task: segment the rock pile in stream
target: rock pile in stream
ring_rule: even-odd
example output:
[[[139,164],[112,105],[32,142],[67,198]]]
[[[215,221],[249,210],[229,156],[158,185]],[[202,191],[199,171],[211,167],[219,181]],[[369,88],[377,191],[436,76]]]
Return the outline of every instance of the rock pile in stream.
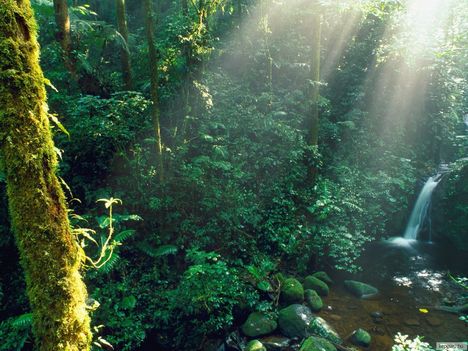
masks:
[[[322,298],[328,296],[330,290],[329,285],[333,284],[333,280],[324,272],[317,272],[306,277],[302,283],[295,277],[276,279],[280,282],[278,289],[279,296],[270,297],[279,304],[277,311],[261,312],[257,311],[250,313],[239,331],[232,332],[226,341],[217,351],[289,351],[293,350],[306,351],[329,351],[346,350],[357,350],[355,346],[366,348],[371,344],[371,335],[366,331],[360,328],[356,329],[351,335],[344,340],[336,331],[331,324],[321,317],[316,315],[324,306]],[[367,298],[378,293],[377,289],[367,284],[355,281],[345,281],[345,286],[350,293],[360,298]],[[352,344],[354,348],[342,346],[346,344]]]

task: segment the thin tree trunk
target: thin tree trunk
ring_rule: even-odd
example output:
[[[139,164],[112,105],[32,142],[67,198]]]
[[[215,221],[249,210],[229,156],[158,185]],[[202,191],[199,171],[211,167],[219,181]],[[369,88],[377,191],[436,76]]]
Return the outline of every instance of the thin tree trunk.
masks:
[[[71,231],[64,195],[56,175],[57,159],[50,129],[46,103],[45,80],[39,64],[39,49],[36,37],[36,27],[29,0],[2,0],[0,15],[0,95],[0,152],[6,177],[10,216],[26,279],[27,291],[33,314],[33,329],[37,349],[41,351],[89,351],[91,341],[90,322],[85,303],[87,293],[80,272],[84,254]]]
[[[73,57],[72,48],[72,44],[69,14],[67,0],[53,0],[55,16],[57,27],[57,39],[62,47],[63,53],[63,57],[65,65],[74,80],[78,79],[77,78],[76,67],[76,63]]]
[[[312,39],[311,48],[312,52],[311,69],[311,77],[312,83],[310,101],[310,145],[318,146],[319,120],[319,92],[320,70],[321,35],[321,14],[313,14],[312,19]]]
[[[124,43],[120,51],[122,72],[123,79],[124,85],[127,90],[133,90],[133,83],[131,69],[131,63],[129,51],[128,40],[128,30],[126,16],[125,4],[125,0],[115,0],[116,11],[118,30],[121,35],[123,39]]]
[[[161,182],[164,180],[163,153],[162,140],[160,122],[159,90],[158,87],[159,83],[158,60],[158,56],[154,41],[154,29],[153,8],[151,0],[144,0],[145,11],[146,15],[146,32],[149,51],[149,57],[150,79],[151,84],[152,114],[152,121],[155,132],[157,153],[158,159],[157,159],[159,178]]]

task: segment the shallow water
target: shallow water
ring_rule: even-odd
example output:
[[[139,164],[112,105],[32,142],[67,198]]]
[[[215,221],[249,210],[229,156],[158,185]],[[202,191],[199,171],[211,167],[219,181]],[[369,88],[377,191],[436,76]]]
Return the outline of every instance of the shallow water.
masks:
[[[454,299],[464,292],[447,278],[447,271],[451,265],[437,259],[446,255],[439,255],[441,248],[436,245],[416,242],[406,243],[377,243],[369,248],[361,261],[364,271],[355,275],[335,275],[336,284],[331,288],[330,296],[324,299],[324,304],[329,306],[319,314],[331,323],[343,338],[359,327],[365,329],[372,335],[372,345],[366,350],[377,351],[391,351],[394,335],[399,332],[413,337],[417,335],[426,336],[424,340],[435,346],[436,341],[457,342],[468,340],[468,324],[458,319],[458,315],[436,310],[434,306],[441,306],[443,298]],[[371,300],[359,300],[345,290],[342,283],[344,279],[356,279],[370,284],[380,289],[380,294]],[[370,315],[374,312],[382,313],[383,318],[374,318]],[[427,309],[429,313],[423,313],[418,309]]]

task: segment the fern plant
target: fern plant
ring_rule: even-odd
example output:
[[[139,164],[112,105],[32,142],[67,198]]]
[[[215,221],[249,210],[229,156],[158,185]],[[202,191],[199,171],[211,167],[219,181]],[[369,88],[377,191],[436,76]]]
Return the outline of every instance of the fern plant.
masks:
[[[0,323],[0,351],[21,351],[30,340],[32,336],[32,313],[27,313],[8,319]]]
[[[122,246],[124,242],[135,234],[135,230],[131,229],[122,230],[115,235],[116,226],[120,228],[120,222],[131,220],[143,220],[137,215],[114,215],[113,210],[115,205],[123,204],[120,199],[112,197],[108,199],[103,198],[96,201],[103,202],[105,207],[108,211],[107,216],[95,217],[100,229],[104,229],[105,233],[99,233],[99,236],[96,240],[97,232],[93,229],[77,227],[73,229],[75,234],[82,237],[81,244],[83,248],[87,248],[89,241],[97,247],[97,255],[94,259],[89,255],[85,256],[88,266],[104,273],[109,273],[120,259],[118,247]],[[73,214],[72,218],[80,220],[84,220],[84,218]]]

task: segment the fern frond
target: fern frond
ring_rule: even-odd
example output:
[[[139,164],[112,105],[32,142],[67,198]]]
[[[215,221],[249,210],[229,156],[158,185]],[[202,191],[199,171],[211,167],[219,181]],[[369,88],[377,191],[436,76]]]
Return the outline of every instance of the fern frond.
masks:
[[[31,313],[26,313],[16,317],[11,323],[12,327],[20,329],[30,327],[32,324],[32,320],[33,314]]]
[[[136,231],[134,230],[125,230],[115,235],[114,240],[115,241],[121,243],[135,234]]]
[[[175,254],[178,252],[178,248],[176,246],[172,245],[163,245],[156,248],[154,248],[148,244],[145,243],[141,243],[138,247],[138,248],[149,256],[155,258],[166,256],[173,254]]]
[[[110,254],[111,256],[107,258],[106,257],[105,263],[99,268],[99,272],[100,271],[107,274],[108,273],[110,273],[117,263],[121,258],[118,253],[115,252],[115,251]]]

